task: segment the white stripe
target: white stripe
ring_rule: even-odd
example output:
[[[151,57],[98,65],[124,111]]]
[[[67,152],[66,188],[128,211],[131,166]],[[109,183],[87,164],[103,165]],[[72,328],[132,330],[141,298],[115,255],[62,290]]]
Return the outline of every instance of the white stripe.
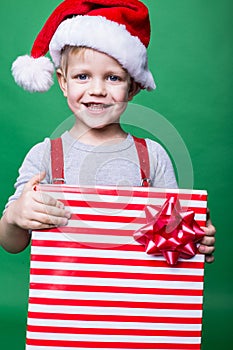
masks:
[[[106,235],[101,235],[85,234],[63,233],[43,232],[40,237],[41,240],[58,241],[71,242],[94,243],[110,244],[119,245],[123,245],[127,244],[138,245],[139,243],[135,241],[133,237],[132,236],[128,236]]]
[[[127,343],[131,342],[136,343],[136,342],[155,343],[165,343],[198,344],[200,341],[200,337],[171,337],[165,336],[167,337],[157,336],[134,336],[126,335],[128,336],[116,335],[105,335],[87,334],[89,335],[83,334],[73,334],[51,333],[27,332],[27,338],[37,339],[52,340],[56,339],[56,340],[79,341],[84,341],[107,342],[127,342]]]
[[[204,201],[194,200],[179,200],[180,202],[181,208],[182,210],[186,210],[186,209],[191,207],[192,208],[206,208],[207,206],[207,202],[203,200]]]
[[[97,221],[94,220],[95,216],[97,220],[98,220],[99,215],[92,215],[92,220],[91,221],[81,219],[77,220],[69,220],[67,227],[84,227],[93,226],[93,223],[98,225],[102,223],[104,227],[113,229],[117,223],[119,225],[115,227],[128,226],[133,226],[128,229],[134,230],[138,229],[144,225],[144,223],[134,223],[134,219],[136,220],[139,218],[144,218],[144,216],[140,215],[140,210],[138,216],[130,215],[119,215],[119,217],[125,217],[132,218],[131,222],[125,223],[123,220],[119,222],[114,222],[110,220],[111,216],[110,218],[109,216],[109,221]],[[196,221],[205,221],[207,215],[203,214],[196,213],[194,217]],[[85,226],[83,226],[83,224],[80,226],[80,222],[81,223],[85,223]],[[145,219],[145,223],[146,225],[146,221]],[[80,214],[79,212],[77,215]]]
[[[195,218],[196,221],[205,221],[206,219],[206,215],[204,214],[195,214],[194,218]]]
[[[36,275],[30,275],[30,283],[45,283],[52,284],[50,283],[63,284],[77,285],[102,286],[115,286],[130,287],[153,288],[181,289],[202,290],[203,288],[203,282],[183,282],[171,281],[149,280],[126,279],[110,278],[83,278],[68,276],[56,276],[48,275],[50,276]]]
[[[79,226],[76,225],[77,233],[69,232],[62,232],[62,228],[60,232],[51,232],[47,231],[39,232],[35,235],[35,232],[33,232],[33,238],[37,240],[62,241],[68,242],[97,243],[101,243],[123,245],[127,244],[134,245],[141,245],[133,237],[133,229],[132,234],[122,235],[118,235],[114,233],[113,235],[103,234],[98,234],[98,235],[82,232],[82,228],[93,228],[93,232],[96,227],[95,223],[90,222],[91,225],[81,225],[85,222],[80,222]],[[125,225],[121,232],[127,229],[131,230],[131,225],[128,229]],[[109,229],[109,225],[108,227],[98,227],[105,230],[105,228]],[[72,223],[67,226],[67,227],[71,227]],[[138,226],[139,229],[142,226]]]
[[[135,231],[142,227],[144,225],[135,223],[132,221],[128,223],[120,222],[97,221],[78,220],[69,220],[68,225],[65,227],[86,228],[91,228],[110,229],[128,230],[132,230]]]
[[[199,324],[184,324],[162,323],[151,323],[129,322],[121,322],[87,321],[60,320],[57,320],[28,318],[27,325],[38,326],[66,327],[89,328],[93,328],[106,329],[106,328],[113,329],[129,329],[152,330],[173,330],[194,331],[201,331],[203,325]]]
[[[131,222],[127,223],[121,222],[93,221],[81,220],[69,220],[68,225],[67,223],[66,228],[72,227],[73,228],[77,228],[75,229],[79,230],[83,228],[96,229],[96,228],[101,229],[106,229],[110,230],[114,229],[123,230],[131,230],[133,234],[133,232],[141,228],[144,225]],[[62,230],[62,226],[60,229],[60,234],[63,233]],[[46,232],[44,233],[48,233],[48,231]]]
[[[144,211],[142,210],[125,210],[124,207],[122,209],[104,208],[99,208],[88,206],[90,207],[82,207],[70,206],[66,208],[69,208],[70,212],[77,215],[81,214],[82,215],[87,214],[85,215],[100,216],[107,216],[118,217],[116,216],[123,217],[124,217],[145,218],[146,216]]]
[[[75,270],[74,271],[82,270],[83,271],[89,271],[120,272],[134,273],[157,274],[181,275],[196,276],[203,276],[203,269],[196,269],[178,268],[145,266],[136,266],[114,265],[94,264],[76,263],[70,262],[72,263],[58,262],[51,262],[31,261],[31,268],[48,269]]]
[[[26,347],[25,350],[58,350],[57,346],[50,346],[32,345],[27,345],[26,343]],[[59,345],[59,350],[77,350],[77,347],[60,347]],[[103,349],[104,348],[96,348],[90,347],[92,348],[88,348],[84,347],[86,348],[78,348],[78,350],[103,350]],[[150,349],[142,349],[145,350],[152,350]],[[127,349],[120,349],[123,350],[129,350]],[[106,350],[106,348],[104,349],[104,350]],[[169,350],[168,348],[167,350]]]
[[[112,204],[110,203],[137,204],[145,204],[143,205],[153,204],[160,205],[164,203],[165,199],[161,198],[152,198],[146,193],[145,192],[145,197],[127,196],[110,195],[104,194],[100,194],[78,193],[56,192],[52,192],[46,191],[46,193],[57,199],[61,200],[86,201],[91,207],[91,202],[95,202],[102,203],[102,202]]]
[[[103,315],[141,316],[164,317],[179,317],[198,318],[202,318],[202,310],[187,310],[165,309],[154,309],[132,308],[96,307],[91,307],[83,306],[85,307],[77,306],[71,306],[53,305],[33,304],[29,303],[29,311],[32,312],[62,313],[70,314]]]
[[[203,296],[189,296],[167,295],[156,295],[138,294],[116,293],[82,292],[63,291],[49,290],[39,290],[31,289],[29,293],[29,297],[50,298],[84,300],[92,300],[115,301],[120,301],[148,302],[178,303],[191,304],[202,304]]]
[[[129,259],[146,260],[153,260],[164,261],[165,259],[161,256],[157,256],[149,255],[144,252],[125,251],[121,251],[108,249],[87,249],[55,247],[47,247],[31,246],[31,254],[45,255],[58,256],[72,256],[89,257],[112,258],[126,259],[131,260]],[[191,259],[180,259],[180,260],[188,263],[197,262],[204,262],[204,255],[198,254]]]
[[[70,212],[74,214],[78,214],[95,215],[99,215],[114,216],[131,217],[140,218],[138,217],[145,218],[146,216],[145,211],[146,205],[143,209],[139,210],[127,209],[125,207],[127,204],[122,203],[122,208],[102,208],[96,207],[90,203],[88,207],[74,206],[75,205],[66,207],[69,208]],[[182,209],[185,210],[191,207],[192,208],[206,208],[206,202],[200,201],[191,201],[183,200],[182,202],[183,204]],[[162,201],[161,199],[159,207],[163,204],[163,199]]]

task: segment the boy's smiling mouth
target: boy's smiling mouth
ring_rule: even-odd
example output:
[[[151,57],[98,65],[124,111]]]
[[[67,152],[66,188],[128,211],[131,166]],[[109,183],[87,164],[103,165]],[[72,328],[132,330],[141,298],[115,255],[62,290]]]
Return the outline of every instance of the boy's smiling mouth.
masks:
[[[87,110],[94,111],[103,111],[105,109],[110,107],[112,105],[110,104],[98,103],[94,102],[90,102],[88,103],[83,103],[85,107],[89,109]]]

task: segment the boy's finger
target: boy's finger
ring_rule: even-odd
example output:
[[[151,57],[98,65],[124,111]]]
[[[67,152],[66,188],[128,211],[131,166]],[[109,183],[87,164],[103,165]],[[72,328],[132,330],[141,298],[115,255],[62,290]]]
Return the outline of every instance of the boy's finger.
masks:
[[[68,222],[68,219],[66,218],[50,217],[46,216],[46,217],[41,216],[37,218],[39,219],[37,221],[36,218],[30,222],[30,226],[32,230],[45,229],[51,228],[55,227],[66,226]]]
[[[51,206],[59,208],[64,209],[65,205],[62,202],[51,196],[45,192],[39,191],[35,191],[33,195],[33,199],[37,202],[41,204],[43,204],[47,206]]]
[[[62,209],[66,208],[65,207],[64,203],[58,200],[57,199],[56,207]]]
[[[46,172],[44,171],[34,176],[26,183],[24,187],[23,192],[31,190],[37,185],[45,178],[46,174]]]
[[[205,261],[208,263],[213,263],[215,259],[214,255],[212,254],[208,255],[205,255]]]
[[[200,253],[209,255],[211,254],[215,251],[215,247],[213,246],[209,246],[201,244],[198,248],[198,249]]]
[[[45,214],[49,216],[62,217],[60,218],[64,217],[70,219],[71,215],[71,214],[67,209],[66,211],[65,207],[62,208],[55,205],[46,205],[42,203],[37,203],[33,208],[36,214],[37,213]]]
[[[205,236],[200,242],[200,244],[208,246],[214,246],[215,244],[215,237],[211,237]]]
[[[215,227],[211,224],[210,224],[206,227],[201,226],[203,227],[201,227],[207,236],[215,236],[216,232],[216,231]]]

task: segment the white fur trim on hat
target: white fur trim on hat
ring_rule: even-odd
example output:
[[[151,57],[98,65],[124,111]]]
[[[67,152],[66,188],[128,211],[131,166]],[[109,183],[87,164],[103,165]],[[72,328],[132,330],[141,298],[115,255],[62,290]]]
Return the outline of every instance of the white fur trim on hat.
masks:
[[[28,55],[24,55],[26,56],[21,56],[17,58],[14,62],[12,66],[12,73],[15,80],[17,84],[26,90],[32,92],[43,92],[48,91],[52,84],[53,84],[53,80],[54,66],[48,58],[43,56],[38,58],[34,58]]]
[[[84,46],[98,50],[107,54],[114,58],[129,72],[130,76],[144,88],[150,90],[154,89],[155,85],[153,77],[148,68],[147,55],[146,47],[142,43],[136,36],[132,36],[127,30],[125,26],[109,20],[101,16],[78,16],[64,20],[60,25],[59,25],[49,45],[49,52],[56,67],[60,66],[61,51],[66,45],[75,46]]]

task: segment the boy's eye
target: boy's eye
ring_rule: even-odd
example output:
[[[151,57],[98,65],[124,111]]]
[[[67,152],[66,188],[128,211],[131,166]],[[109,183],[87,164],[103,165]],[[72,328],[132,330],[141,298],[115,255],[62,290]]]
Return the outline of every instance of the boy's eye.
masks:
[[[79,74],[75,77],[79,80],[86,80],[88,78],[87,74]]]
[[[110,75],[106,78],[109,80],[114,82],[120,80],[120,78],[118,76],[114,75]]]

